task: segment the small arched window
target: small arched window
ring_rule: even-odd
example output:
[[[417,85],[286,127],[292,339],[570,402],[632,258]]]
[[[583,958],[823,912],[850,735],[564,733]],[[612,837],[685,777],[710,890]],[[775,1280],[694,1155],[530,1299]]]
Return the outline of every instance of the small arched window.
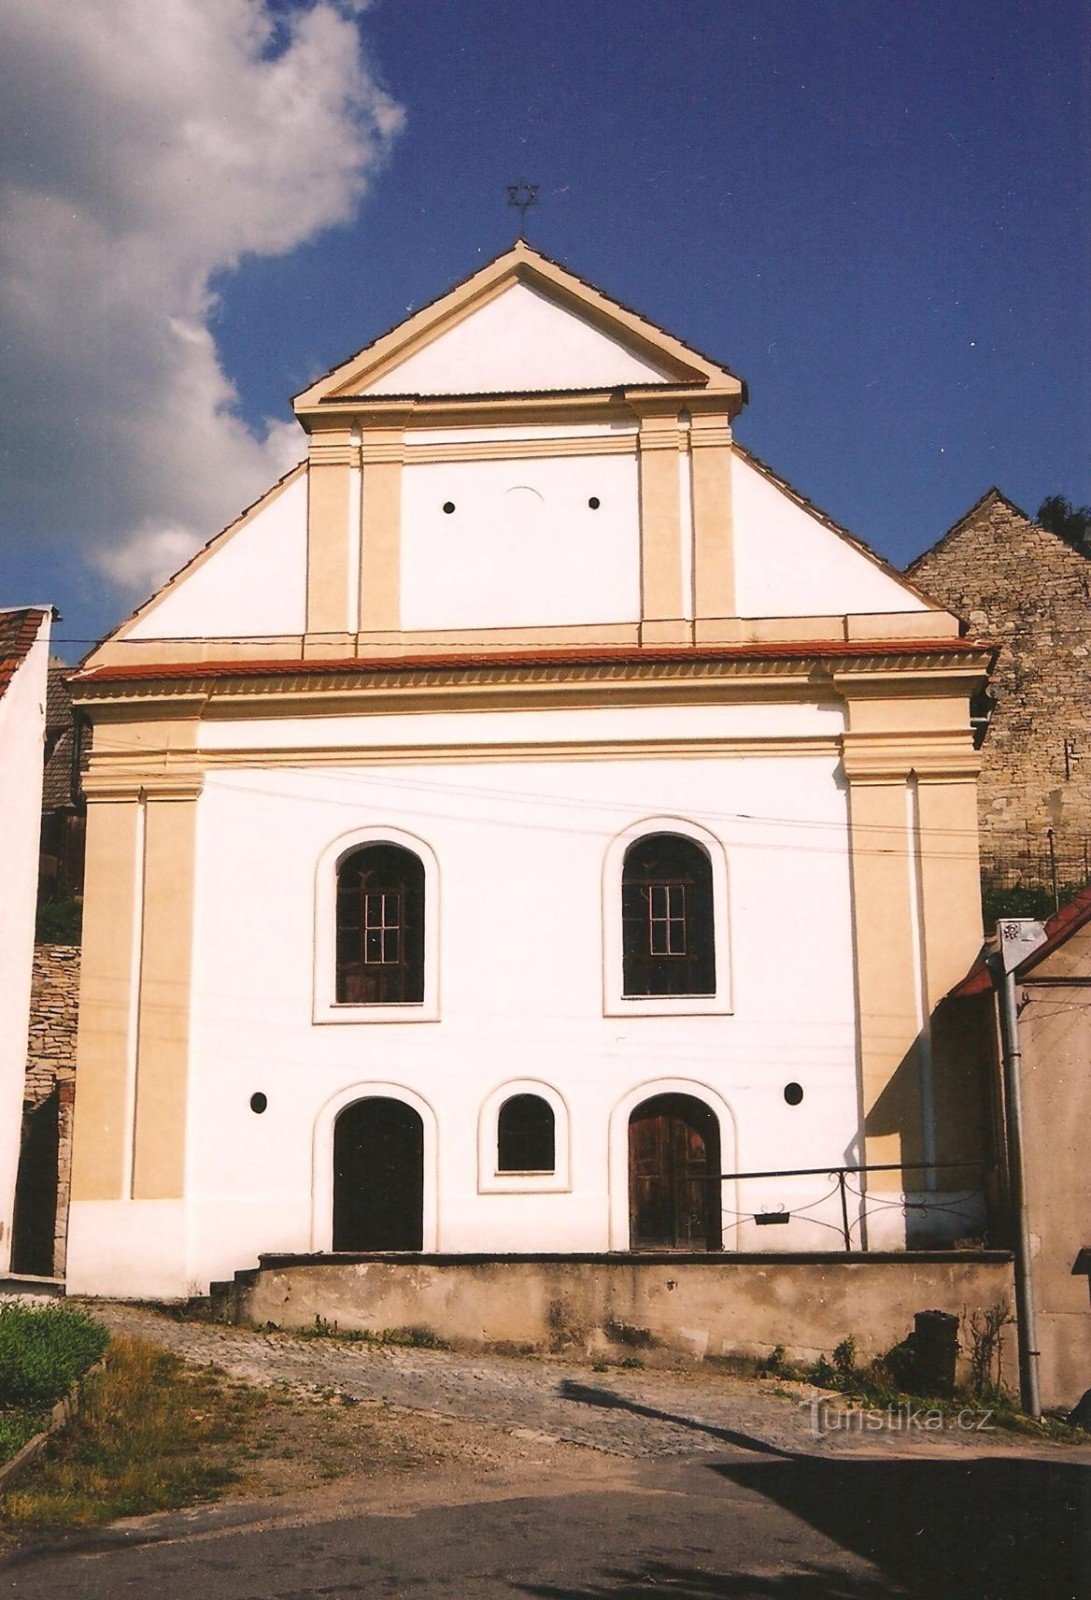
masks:
[[[624,856],[622,894],[623,942],[623,991],[626,996],[668,996],[715,995],[716,973],[712,869],[708,853],[695,841],[679,834],[656,833],[644,836],[631,845]]]
[[[353,850],[338,864],[337,876],[336,1000],[339,1004],[390,1005],[422,1002],[424,995],[424,867],[419,857],[400,845],[378,842]]]
[[[499,1111],[497,1125],[497,1173],[517,1172],[528,1173],[554,1172],[555,1168],[555,1119],[553,1109],[543,1097],[532,1094],[518,1094],[505,1101]]]

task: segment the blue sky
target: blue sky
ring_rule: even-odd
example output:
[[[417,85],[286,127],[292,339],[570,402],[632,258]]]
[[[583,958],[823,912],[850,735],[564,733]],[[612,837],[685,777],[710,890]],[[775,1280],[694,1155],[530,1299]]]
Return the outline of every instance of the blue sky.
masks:
[[[511,242],[515,215],[504,206],[504,184],[524,176],[541,185],[531,241],[749,380],[750,404],[738,437],[827,510],[900,565],[933,540],[992,483],[1032,511],[1043,496],[1091,500],[1091,13],[1078,0],[321,0],[316,7],[267,0],[161,0],[167,45],[158,40],[148,75],[176,76],[204,106],[212,130],[232,122],[232,223],[218,223],[215,154],[188,172],[180,156],[160,180],[179,196],[166,223],[135,180],[111,187],[110,162],[124,160],[135,91],[105,70],[92,37],[74,64],[28,20],[19,43],[35,66],[43,104],[23,94],[15,113],[34,157],[8,181],[60,200],[73,193],[97,228],[96,205],[119,220],[116,276],[131,262],[136,331],[96,279],[83,317],[65,310],[88,368],[109,365],[111,431],[107,439],[92,412],[96,390],[56,421],[74,434],[72,466],[34,440],[0,453],[12,489],[0,547],[0,599],[56,599],[72,640],[100,634],[140,599],[158,562],[170,566],[301,453],[291,433],[289,395]],[[224,50],[190,60],[180,22],[193,11],[272,25],[257,49],[236,27],[229,48],[240,53],[233,87],[219,80]],[[72,369],[39,335],[15,341],[14,391],[69,379]],[[278,136],[245,101],[268,105],[269,71],[294,50],[301,70],[273,87],[294,97],[295,133]],[[59,154],[45,104],[52,69],[88,98]],[[180,325],[193,367],[154,344],[164,320]],[[147,0],[86,0],[109,27]],[[186,122],[184,97],[154,125],[164,149]],[[175,241],[177,271],[147,266],[160,238]],[[143,395],[139,407],[124,388],[128,354]],[[234,416],[220,458],[208,430]],[[247,173],[261,202],[244,229]],[[80,302],[78,279],[56,283],[67,305]],[[187,395],[208,413],[203,426],[189,426]],[[177,73],[170,57],[170,18],[180,23]],[[101,139],[94,177],[87,177],[87,140]],[[239,168],[237,149],[252,140],[253,168]],[[111,124],[111,106],[124,102],[130,120]],[[73,254],[92,262],[94,237]]]

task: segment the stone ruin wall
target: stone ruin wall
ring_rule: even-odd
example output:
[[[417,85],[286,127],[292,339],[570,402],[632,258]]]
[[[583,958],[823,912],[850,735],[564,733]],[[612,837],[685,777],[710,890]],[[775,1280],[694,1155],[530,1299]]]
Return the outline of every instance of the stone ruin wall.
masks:
[[[39,943],[34,950],[31,1009],[24,1102],[24,1118],[41,1108],[55,1091],[57,1096],[58,1149],[58,1182],[56,1224],[54,1232],[54,1273],[63,1274],[67,1228],[72,1149],[72,1137],[81,947]]]
[[[1001,648],[990,686],[995,705],[982,751],[979,803],[983,859],[1002,858],[1031,839],[1048,852],[1047,829],[1054,828],[1062,883],[1075,868],[1085,846],[1091,850],[1091,561],[1054,535],[1036,526],[994,491],[940,543],[908,568],[913,581],[968,622],[973,633],[994,639]]]

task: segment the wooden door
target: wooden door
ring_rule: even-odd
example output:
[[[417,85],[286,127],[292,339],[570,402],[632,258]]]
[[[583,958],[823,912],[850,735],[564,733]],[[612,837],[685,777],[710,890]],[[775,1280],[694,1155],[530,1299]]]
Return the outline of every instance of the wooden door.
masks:
[[[404,1102],[386,1097],[374,1097],[355,1102],[339,1115],[334,1129],[334,1202],[333,1247],[334,1251],[420,1251],[423,1247],[423,1122],[418,1113]]]
[[[632,1113],[629,1130],[630,1215],[630,1247],[635,1250],[655,1249],[697,1251],[721,1249],[722,1241],[719,1182],[720,1160],[718,1123],[710,1109],[689,1095],[664,1095],[645,1102]]]

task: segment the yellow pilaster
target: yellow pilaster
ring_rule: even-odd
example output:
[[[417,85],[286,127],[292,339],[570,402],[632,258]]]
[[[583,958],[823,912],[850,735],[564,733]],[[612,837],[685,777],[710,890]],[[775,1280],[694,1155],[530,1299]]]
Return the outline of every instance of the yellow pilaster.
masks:
[[[731,430],[727,413],[703,415],[694,413],[690,426],[692,461],[694,598],[695,604],[695,639],[698,644],[721,642],[730,637],[730,623],[735,611],[734,552],[731,465]]]
[[[846,754],[848,788],[858,1026],[865,1165],[922,1160],[918,1047],[920,1020],[911,870],[912,841],[908,823],[908,777],[857,770]],[[899,1173],[871,1174],[868,1187],[897,1190],[903,1186]]]
[[[643,397],[629,400],[640,417],[638,440],[640,480],[641,566],[642,613],[641,618],[641,640],[645,643],[673,644],[691,642],[692,630],[683,618],[680,501],[678,460],[683,438],[679,423],[677,400],[666,402]]]
[[[353,524],[350,505],[351,468],[359,456],[348,427],[337,427],[314,433],[310,442],[308,482],[307,599],[305,651],[307,655],[344,655],[350,652],[350,634],[355,633],[350,611],[350,530]]]
[[[179,1199],[184,1193],[185,1122],[189,1043],[198,781],[157,788],[147,797],[144,858],[144,911],[138,1012],[132,1181],[133,1199]]]
[[[361,444],[363,482],[361,524],[360,580],[359,609],[361,644],[391,644],[400,626],[402,472],[405,454],[404,419],[390,417],[382,427],[365,427]]]
[[[129,1069],[133,1038],[136,941],[141,865],[141,805],[136,790],[89,800],[87,814],[84,918],[83,922],[71,1191],[73,1201],[119,1199],[125,1197],[129,1134]]]
[[[983,936],[981,904],[976,779],[981,759],[967,747],[960,767],[948,757],[939,771],[929,772],[924,761],[917,773],[917,804],[925,985],[929,1009],[934,1008],[968,970],[967,950],[976,955]]]
[[[935,1008],[972,963],[981,945],[975,780],[979,765],[968,725],[968,695],[979,680],[964,673],[936,674],[929,694],[916,675],[891,672],[842,672],[836,678],[847,699],[848,729],[842,743],[849,796],[862,1109],[867,1163],[934,1161],[952,1142],[943,1133],[943,1107],[950,1102],[962,1068],[949,1049],[947,1033],[933,1028]],[[938,1180],[920,1170],[869,1177],[869,1187],[921,1189]]]

